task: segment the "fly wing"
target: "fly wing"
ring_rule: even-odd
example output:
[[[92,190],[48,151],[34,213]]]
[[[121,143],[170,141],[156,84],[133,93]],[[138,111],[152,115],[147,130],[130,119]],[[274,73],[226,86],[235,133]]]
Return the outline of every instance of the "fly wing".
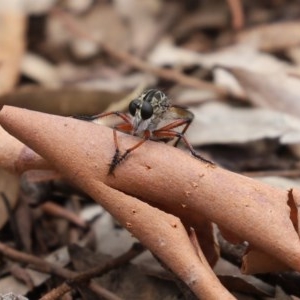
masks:
[[[173,123],[173,122],[177,120],[181,120],[186,121],[185,123],[179,126],[175,126],[171,131],[175,131],[179,133],[184,133],[187,129],[189,125],[192,121],[194,117],[194,114],[184,107],[171,105],[168,110],[163,116],[162,120],[160,121],[158,126],[158,130],[163,127]],[[165,138],[159,138],[159,140],[162,140],[166,142],[173,140],[174,140],[174,136],[170,138],[169,136],[164,139]],[[175,138],[174,144],[175,145],[177,146],[177,144],[180,139],[181,138]]]
[[[181,106],[172,105],[166,114],[166,119],[171,120],[175,120],[179,119],[188,120],[192,121],[195,115],[186,108]]]

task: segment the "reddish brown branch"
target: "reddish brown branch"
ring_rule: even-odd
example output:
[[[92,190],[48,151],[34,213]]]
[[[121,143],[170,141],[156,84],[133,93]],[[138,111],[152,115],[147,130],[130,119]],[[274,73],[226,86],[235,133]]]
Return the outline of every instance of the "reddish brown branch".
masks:
[[[232,299],[232,296],[221,287],[219,282],[199,259],[178,216],[186,223],[200,229],[204,221],[211,220],[222,227],[222,232],[227,232],[227,236],[242,241],[246,241],[269,257],[278,260],[296,270],[300,270],[300,246],[298,233],[290,219],[290,208],[287,202],[287,192],[252,179],[198,161],[178,149],[159,143],[148,141],[130,155],[115,171],[115,176],[106,176],[115,149],[112,129],[102,126],[73,119],[45,114],[12,107],[4,107],[0,113],[0,123],[8,131],[43,156],[71,182],[79,187],[111,213],[125,227],[155,254],[189,286],[197,296],[210,299],[216,293],[222,293],[224,299]],[[135,144],[139,139],[135,137],[118,133],[121,151]],[[153,203],[174,215],[167,214],[137,199],[136,197]],[[208,288],[210,281],[214,282],[214,289]]]
[[[199,169],[190,186],[180,187],[182,180],[180,176],[180,184],[172,185],[172,189],[166,187],[166,179],[176,178],[179,174],[172,171],[172,175],[168,174],[165,158],[166,152],[173,151],[175,161],[188,163],[189,158],[192,165],[198,161],[188,157],[183,152],[161,144],[152,142],[148,144],[154,146],[154,152],[147,151],[147,160],[132,165],[132,158],[138,158],[140,151],[136,151],[122,164],[117,169],[117,177],[107,177],[108,163],[111,159],[114,149],[111,129],[90,123],[68,118],[53,116],[35,112],[30,112],[31,116],[27,116],[30,111],[7,107],[0,112],[0,122],[6,129],[8,124],[15,125],[21,125],[20,129],[9,131],[24,142],[28,142],[32,148],[41,153],[49,161],[53,162],[55,168],[61,172],[69,180],[91,196],[95,201],[100,203],[107,210],[151,251],[156,255],[182,280],[186,283],[199,298],[213,299],[219,296],[223,299],[233,299],[232,295],[222,286],[217,278],[199,259],[190,241],[185,228],[179,218],[160,210],[108,186],[103,181],[111,185],[118,182],[130,189],[130,193],[134,193],[135,186],[142,192],[146,192],[145,197],[154,201],[160,199],[161,205],[166,204],[176,214],[186,210],[189,216],[195,215],[189,221],[194,221],[198,228],[203,222],[203,217],[196,213],[191,204],[200,202],[190,202],[199,186]],[[131,145],[138,140],[130,136],[126,140],[123,136],[120,140],[121,150],[128,148],[128,141]],[[8,110],[23,112],[17,118],[18,122],[10,122]],[[129,168],[123,177],[119,171],[125,167]],[[147,178],[155,181],[149,185],[145,182]],[[175,192],[176,196],[168,195],[167,191]],[[191,175],[183,176],[184,180],[188,180]],[[205,171],[208,166],[199,164]],[[165,170],[157,170],[158,166],[165,168]],[[138,176],[129,173],[138,171]],[[31,132],[33,123],[35,128]],[[181,192],[175,191],[178,187]],[[211,171],[215,168],[208,167]],[[134,180],[133,185],[129,180]],[[62,140],[58,136],[64,136]],[[179,204],[173,201],[179,200]],[[41,125],[41,121],[46,123]],[[108,135],[104,138],[103,134]]]

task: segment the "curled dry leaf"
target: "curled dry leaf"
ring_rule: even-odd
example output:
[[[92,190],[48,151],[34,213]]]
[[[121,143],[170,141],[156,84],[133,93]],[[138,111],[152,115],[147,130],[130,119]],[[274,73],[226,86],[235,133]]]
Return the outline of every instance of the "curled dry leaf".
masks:
[[[279,260],[293,269],[300,271],[300,248],[299,237],[290,218],[290,210],[287,191],[273,187],[255,180],[230,172],[216,166],[210,166],[199,162],[182,151],[163,144],[149,141],[139,148],[121,165],[115,170],[115,176],[107,176],[108,166],[114,152],[113,134],[111,129],[102,126],[67,118],[44,114],[11,107],[4,107],[0,114],[0,122],[5,129],[42,155],[66,176],[70,180],[98,201],[135,235],[143,242],[149,243],[148,239],[151,232],[157,234],[150,244],[154,252],[159,250],[169,238],[158,233],[162,227],[173,234],[175,229],[181,232],[181,226],[179,220],[158,210],[154,210],[136,199],[110,188],[106,184],[121,191],[157,205],[161,205],[166,210],[187,221],[196,228],[202,216],[222,226],[227,230],[236,234],[240,239],[248,241],[251,246]],[[135,143],[137,138],[119,133],[119,140],[122,150]],[[174,247],[179,250],[178,244]]]
[[[9,93],[14,87],[18,79],[19,75],[20,66],[25,46],[25,44],[26,16],[20,10],[8,7],[6,10],[6,6],[4,3],[0,3],[0,73],[0,96]],[[9,1],[1,1],[4,2],[11,2]]]
[[[251,249],[250,251],[245,254],[243,258],[242,263],[241,271],[245,274],[253,274],[271,272],[278,272],[285,271],[289,269],[286,264],[283,263],[277,259],[266,254],[260,251],[255,250]]]

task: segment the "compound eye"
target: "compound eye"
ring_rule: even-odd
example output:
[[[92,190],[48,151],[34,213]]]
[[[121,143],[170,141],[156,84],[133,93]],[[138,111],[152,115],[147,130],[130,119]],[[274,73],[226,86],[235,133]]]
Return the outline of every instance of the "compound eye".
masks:
[[[141,108],[141,116],[143,120],[149,119],[153,114],[153,109],[152,105],[148,102],[144,102]]]
[[[134,100],[130,102],[129,107],[129,113],[133,116],[135,115],[136,111],[136,110],[138,107],[138,105],[137,100]]]

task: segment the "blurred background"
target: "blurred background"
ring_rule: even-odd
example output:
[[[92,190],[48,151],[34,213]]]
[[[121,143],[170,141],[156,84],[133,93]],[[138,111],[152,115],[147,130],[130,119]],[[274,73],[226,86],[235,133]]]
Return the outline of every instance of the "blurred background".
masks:
[[[206,158],[230,170],[263,180],[273,185],[287,188],[300,186],[300,118],[300,2],[296,0],[188,0],[184,1],[158,0],[38,0],[1,0],[0,5],[0,103],[65,116],[98,114],[105,111],[127,111],[128,103],[147,88],[157,88],[167,94],[173,104],[188,107],[196,116],[187,133],[188,140]],[[0,239],[16,246],[17,231],[24,251],[46,254],[69,243],[86,238],[85,245],[90,241],[86,236],[87,223],[92,224],[97,216],[101,216],[93,226],[93,242],[101,253],[119,254],[132,244],[131,236],[119,227],[104,210],[87,197],[71,189],[47,174],[26,174],[20,179],[0,169],[0,190],[5,192],[0,209]],[[259,297],[272,295],[278,283],[288,292],[280,294],[277,299],[292,299],[288,294],[300,295],[298,274],[291,273],[271,278],[272,288],[256,283],[232,282],[239,272],[235,266],[233,275],[222,279],[224,284],[247,295],[238,299],[259,299],[248,295],[253,294]],[[32,273],[34,284],[23,279],[27,287],[22,286],[10,276],[12,287],[8,290],[25,294],[48,279]],[[242,251],[238,249],[228,248],[219,239],[222,256],[239,265]],[[169,286],[155,282],[153,291],[166,294],[165,298],[154,297],[150,299],[177,299],[174,285]],[[138,295],[134,282],[142,276],[134,270],[132,274],[127,269],[116,275],[131,283],[132,291],[127,295]],[[7,290],[8,284],[4,276],[9,273],[22,274],[19,269],[13,273],[11,266],[0,261],[1,267],[0,294]],[[89,264],[93,266],[94,254],[85,254],[86,249],[73,249],[73,263],[85,256],[91,258]],[[43,203],[49,199],[55,203],[46,202],[37,209],[28,208],[34,201]],[[20,220],[15,232],[7,220]],[[114,290],[115,273],[109,279],[110,288]],[[141,284],[141,290],[150,288],[148,280],[145,285]],[[8,212],[13,207],[17,207],[11,216]],[[67,210],[73,211],[71,218]]]

